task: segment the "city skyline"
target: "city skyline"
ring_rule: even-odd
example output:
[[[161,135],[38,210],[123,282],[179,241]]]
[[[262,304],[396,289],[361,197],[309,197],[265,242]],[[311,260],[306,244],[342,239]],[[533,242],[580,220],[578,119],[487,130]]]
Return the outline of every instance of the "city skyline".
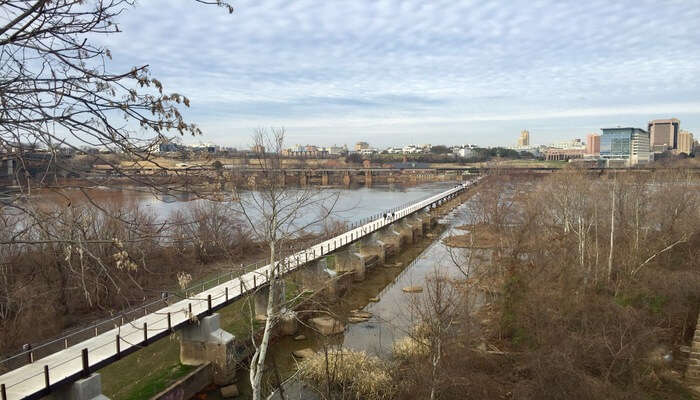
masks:
[[[469,2],[422,3],[390,1],[371,3],[317,3],[306,0],[290,4],[275,0],[236,2],[233,16],[212,8],[192,7],[186,2],[173,4],[162,1],[143,2],[125,12],[119,34],[97,38],[112,49],[113,65],[125,68],[146,63],[169,91],[182,92],[192,100],[192,108],[185,112],[188,119],[200,125],[206,134],[200,138],[183,138],[188,142],[204,141],[240,147],[249,144],[252,130],[262,126],[285,126],[289,143],[348,144],[370,137],[377,146],[428,141],[449,144],[468,142],[489,146],[513,144],[512,136],[524,128],[532,131],[534,143],[547,143],[585,135],[609,126],[645,126],[649,120],[676,117],[691,133],[700,129],[700,103],[694,94],[700,92],[700,34],[693,28],[700,11],[690,3],[669,2],[662,7],[652,2],[594,2],[573,6],[550,1],[476,4]]]

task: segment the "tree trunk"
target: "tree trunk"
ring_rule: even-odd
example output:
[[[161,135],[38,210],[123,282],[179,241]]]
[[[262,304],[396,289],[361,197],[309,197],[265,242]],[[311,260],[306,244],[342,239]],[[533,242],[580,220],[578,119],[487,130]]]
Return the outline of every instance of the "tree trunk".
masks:
[[[262,382],[266,357],[271,337],[272,329],[277,318],[276,312],[277,308],[275,304],[277,298],[276,271],[277,269],[275,265],[276,257],[276,242],[274,239],[270,241],[270,265],[268,285],[267,317],[261,342],[257,348],[251,361],[250,379],[253,397],[252,395],[253,400],[262,400]]]
[[[611,215],[610,245],[608,264],[607,277],[608,282],[610,282],[612,278],[612,268],[613,260],[614,242],[615,220],[615,207],[616,205],[615,184],[613,184],[612,196]]]

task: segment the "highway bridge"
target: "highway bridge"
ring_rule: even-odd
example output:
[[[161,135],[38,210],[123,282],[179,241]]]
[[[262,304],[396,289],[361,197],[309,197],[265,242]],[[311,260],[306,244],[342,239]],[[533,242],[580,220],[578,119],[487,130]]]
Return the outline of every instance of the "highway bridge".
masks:
[[[48,343],[41,347],[26,350],[0,362],[0,368],[10,371],[0,375],[0,388],[1,400],[36,399],[51,394],[60,399],[106,399],[101,393],[99,378],[96,382],[90,377],[98,376],[94,372],[145,346],[168,335],[177,330],[183,330],[183,336],[195,341],[212,341],[213,332],[217,332],[214,342],[223,340],[230,344],[230,335],[218,328],[218,319],[212,318],[215,311],[247,295],[256,293],[267,285],[272,267],[268,264],[240,276],[221,278],[211,287],[194,294],[186,294],[186,299],[170,304],[166,299],[143,306],[140,316],[131,318],[118,317],[110,320],[100,328],[94,326],[94,336],[78,342],[74,337],[62,337]],[[335,251],[390,229],[389,235],[400,235],[390,226],[413,219],[420,222],[420,215],[431,208],[454,198],[467,189],[478,182],[478,178],[420,201],[396,208],[388,213],[363,222],[346,232],[291,255],[281,261],[282,273],[287,274],[312,263]],[[364,261],[362,261],[362,274],[364,274]],[[225,355],[226,349],[217,352]],[[53,349],[50,354],[45,354],[48,349]]]

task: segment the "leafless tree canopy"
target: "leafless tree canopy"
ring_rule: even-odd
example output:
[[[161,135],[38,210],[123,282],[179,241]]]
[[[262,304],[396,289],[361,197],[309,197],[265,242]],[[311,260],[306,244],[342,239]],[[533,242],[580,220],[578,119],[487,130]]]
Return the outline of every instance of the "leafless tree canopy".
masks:
[[[27,160],[21,156],[30,148],[41,148],[49,151],[51,168],[66,169],[71,167],[61,162],[59,147],[78,149],[84,146],[105,148],[122,154],[127,158],[135,160],[148,159],[152,147],[168,132],[195,135],[201,133],[196,126],[185,121],[178,108],[182,105],[189,106],[189,99],[182,94],[165,92],[162,82],[150,75],[148,65],[136,66],[126,71],[114,71],[110,69],[111,50],[95,43],[96,36],[120,33],[117,17],[134,5],[134,0],[1,0],[0,8],[0,151],[16,154],[27,171]],[[218,5],[232,12],[232,7],[221,1],[195,0],[200,3]]]

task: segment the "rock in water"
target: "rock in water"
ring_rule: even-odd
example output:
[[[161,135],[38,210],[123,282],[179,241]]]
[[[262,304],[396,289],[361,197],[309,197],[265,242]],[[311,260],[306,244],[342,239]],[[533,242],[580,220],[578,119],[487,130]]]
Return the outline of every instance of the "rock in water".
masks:
[[[304,335],[297,335],[299,336],[295,336],[294,339],[295,341],[299,341],[306,340],[306,336]]]
[[[306,359],[314,356],[315,352],[310,348],[303,348],[305,349],[296,350],[292,352],[293,356],[297,358],[304,359]]]
[[[379,302],[380,298],[379,300],[379,297],[371,297],[370,299],[369,297],[369,302]]]
[[[406,293],[419,293],[423,292],[423,288],[419,286],[407,286],[409,287],[405,287],[401,290]]]
[[[338,334],[344,332],[345,328],[343,323],[331,317],[327,316],[320,316],[322,317],[311,318],[309,321],[312,327],[320,333],[326,336]]]
[[[350,316],[352,317],[368,319],[368,318],[372,317],[373,314],[371,312],[359,310],[354,310],[356,311],[351,311]]]
[[[236,384],[232,384],[221,388],[220,391],[222,397],[225,398],[233,398],[238,396],[239,395],[239,391]]]

